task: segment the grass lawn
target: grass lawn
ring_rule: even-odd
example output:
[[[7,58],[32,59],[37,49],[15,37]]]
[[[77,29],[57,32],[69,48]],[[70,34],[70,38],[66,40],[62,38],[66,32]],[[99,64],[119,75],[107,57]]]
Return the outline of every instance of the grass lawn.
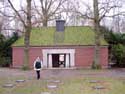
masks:
[[[88,27],[82,27],[78,26],[80,27],[65,27],[65,31],[64,33],[60,32],[54,32],[56,31],[55,27],[41,28],[33,28],[31,34],[30,41],[30,45],[33,46],[43,46],[52,45],[50,46],[57,45],[94,45],[95,43],[95,37],[94,37],[95,35],[92,28]],[[18,41],[17,40],[13,46],[24,46],[24,37],[21,37]],[[107,45],[106,41],[102,38],[101,41],[101,45]]]
[[[23,83],[16,83],[15,81],[18,79],[25,79],[27,78],[20,76],[22,77],[10,77],[8,78],[0,77],[0,94],[43,94],[40,92],[51,92],[51,94],[125,94],[125,83],[122,82],[117,79],[109,78],[100,78],[96,77],[92,78],[88,77],[82,77],[66,78],[60,78],[60,81],[62,82],[58,83],[51,82],[48,80],[57,80],[57,78],[43,79],[39,80],[33,79],[28,79]],[[3,88],[2,85],[9,81],[15,85],[13,88]],[[56,84],[58,87],[55,89],[48,89],[47,86],[49,84]],[[104,86],[105,89],[99,90],[93,89],[94,86]],[[100,81],[97,83],[90,83],[91,80],[95,80]]]

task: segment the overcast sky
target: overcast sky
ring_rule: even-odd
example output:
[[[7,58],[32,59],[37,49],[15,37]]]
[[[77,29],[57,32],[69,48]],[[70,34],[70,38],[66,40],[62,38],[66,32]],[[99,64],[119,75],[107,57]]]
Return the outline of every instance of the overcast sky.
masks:
[[[77,4],[76,2],[78,1],[78,2],[81,2],[79,4],[81,6],[81,9],[83,8],[84,9],[84,6],[82,5],[84,3],[91,6],[91,7],[93,6],[93,0],[69,0],[72,1]],[[13,1],[12,3],[14,4],[15,7],[18,9],[20,8],[20,5],[25,6],[26,5],[26,0],[10,0]],[[120,8],[120,11],[125,11],[125,0],[118,0],[118,1],[121,1],[122,7]],[[102,1],[104,2],[104,1],[109,1],[109,0],[99,0],[99,2]],[[39,0],[34,0],[36,3],[39,2]],[[111,0],[110,0],[111,1]]]
[[[85,9],[85,4],[86,4],[90,6],[91,6],[91,10],[93,6],[93,0],[70,0],[71,1],[73,1],[74,5],[75,3],[77,7],[80,6],[79,9],[84,12],[84,11],[86,8]],[[20,4],[22,6],[26,6],[26,0],[11,0],[15,7],[18,9],[20,8]],[[120,1],[122,2],[120,4],[123,6],[118,10],[121,11],[125,11],[125,0],[114,0],[119,2]],[[112,0],[99,0],[99,2],[110,1]],[[38,0],[33,0],[37,3],[40,1]],[[110,16],[113,12],[113,9],[109,14]],[[112,20],[113,19],[108,18],[108,20]],[[77,1],[79,2],[79,6],[77,2]],[[112,21],[110,21],[109,24],[112,24],[110,22]],[[113,3],[114,3],[114,2],[113,1]],[[102,7],[102,6],[101,5],[101,7]],[[117,13],[117,10],[116,11]]]

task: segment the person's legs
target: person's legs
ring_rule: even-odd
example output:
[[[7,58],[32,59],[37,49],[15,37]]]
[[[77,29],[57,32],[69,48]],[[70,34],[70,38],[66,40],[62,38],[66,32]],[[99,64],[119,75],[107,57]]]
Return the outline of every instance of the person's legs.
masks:
[[[40,70],[38,70],[36,71],[37,75],[37,79],[40,79]]]

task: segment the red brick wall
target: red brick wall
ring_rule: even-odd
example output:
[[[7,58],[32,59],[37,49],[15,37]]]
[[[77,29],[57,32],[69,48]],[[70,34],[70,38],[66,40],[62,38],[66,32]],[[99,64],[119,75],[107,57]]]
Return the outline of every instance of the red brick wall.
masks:
[[[64,49],[68,48],[66,49],[72,48],[70,49],[75,49],[75,66],[78,67],[82,67],[86,68],[91,67],[92,61],[93,63],[94,53],[94,47],[92,46],[75,46],[73,47],[61,47],[62,50],[64,48]],[[22,66],[23,64],[24,58],[23,60],[23,55],[24,51],[23,47],[13,47],[13,67],[17,67],[17,68]],[[59,49],[60,47],[43,47],[45,48],[41,47],[31,47],[29,53],[29,57],[30,67],[33,67],[33,63],[36,58],[37,57],[39,56],[42,60],[42,49],[46,48],[49,49],[53,49],[57,48]],[[107,67],[108,63],[108,51],[107,47],[101,47],[101,63],[102,67]]]
[[[101,51],[101,63],[102,67],[108,67],[108,48],[102,48]]]
[[[93,57],[94,59],[94,48],[92,47],[85,47],[81,48],[77,48],[76,51],[75,58],[76,56],[75,61],[76,62],[78,62],[74,64],[77,64],[74,66],[79,67],[85,67],[86,68],[91,67],[92,64],[94,60]],[[100,55],[101,59],[101,61],[100,59],[102,67],[107,67],[108,63],[108,51],[107,47],[102,47],[101,50],[101,57]]]
[[[12,66],[15,67],[21,67],[23,63],[23,59],[24,55],[23,47],[13,47],[13,48],[12,52],[13,50],[12,55]]]
[[[14,67],[18,68],[22,66],[24,61],[24,48],[22,47],[13,47],[13,51],[12,55],[13,55],[12,61],[13,63],[13,67]],[[30,67],[33,67],[33,64],[35,60],[38,56],[42,59],[42,48],[38,47],[31,47],[29,51],[29,63]]]
[[[77,62],[75,66],[78,67],[87,67],[91,66],[91,65],[93,61],[93,57],[94,51],[92,47],[85,47],[83,48],[77,48],[76,51],[75,58],[76,56],[75,61],[76,62]]]
[[[43,56],[42,52],[42,48],[38,47],[32,47],[31,49],[30,47],[29,58],[30,56],[30,60],[29,63],[30,61],[30,66],[33,67],[34,62],[37,57],[39,56],[41,60],[42,58],[42,54]]]

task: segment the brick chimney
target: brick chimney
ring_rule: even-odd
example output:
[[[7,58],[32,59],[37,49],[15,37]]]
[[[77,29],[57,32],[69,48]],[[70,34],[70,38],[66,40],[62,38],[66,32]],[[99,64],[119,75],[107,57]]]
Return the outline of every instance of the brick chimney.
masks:
[[[56,20],[56,32],[54,34],[54,43],[57,44],[63,43],[64,39],[65,32],[64,34],[65,28],[65,20]]]
[[[65,20],[56,20],[56,31],[59,32],[64,32],[65,28]]]

